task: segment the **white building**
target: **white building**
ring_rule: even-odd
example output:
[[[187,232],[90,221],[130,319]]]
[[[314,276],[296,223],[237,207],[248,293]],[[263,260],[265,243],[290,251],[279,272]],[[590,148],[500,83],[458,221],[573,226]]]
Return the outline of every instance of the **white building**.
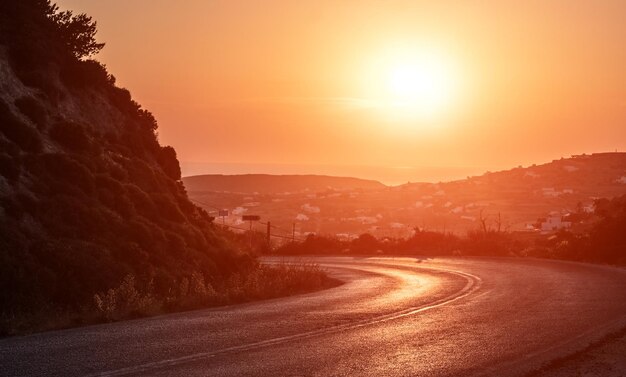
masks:
[[[541,222],[541,231],[544,232],[556,231],[562,229],[571,228],[571,222],[567,221],[563,221],[562,215],[549,215],[545,220]]]

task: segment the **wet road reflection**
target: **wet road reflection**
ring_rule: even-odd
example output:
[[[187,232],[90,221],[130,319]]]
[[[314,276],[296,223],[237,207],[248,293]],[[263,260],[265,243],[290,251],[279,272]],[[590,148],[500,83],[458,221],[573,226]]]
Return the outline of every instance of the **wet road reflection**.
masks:
[[[346,283],[338,287],[304,295],[233,306],[8,339],[0,341],[0,363],[10,375],[88,375],[239,376],[243,375],[392,376],[521,375],[551,359],[586,345],[588,341],[626,324],[626,274],[623,270],[573,263],[533,260],[483,258],[463,259],[368,258],[326,257],[305,259],[265,258],[265,263],[290,262],[315,262]]]

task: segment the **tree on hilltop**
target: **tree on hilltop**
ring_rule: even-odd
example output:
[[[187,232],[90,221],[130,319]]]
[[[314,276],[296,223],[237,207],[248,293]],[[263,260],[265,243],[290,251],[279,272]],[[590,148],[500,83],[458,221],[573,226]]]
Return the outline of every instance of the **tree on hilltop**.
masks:
[[[76,15],[71,11],[59,11],[57,4],[51,4],[49,0],[46,0],[46,15],[55,25],[63,41],[74,56],[78,59],[89,57],[97,53],[104,47],[105,43],[98,43],[95,38],[97,31],[97,23],[90,17],[83,13]]]

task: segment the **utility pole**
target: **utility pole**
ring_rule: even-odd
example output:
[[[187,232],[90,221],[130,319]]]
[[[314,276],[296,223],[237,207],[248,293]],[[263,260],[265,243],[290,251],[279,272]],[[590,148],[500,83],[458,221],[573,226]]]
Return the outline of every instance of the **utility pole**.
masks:
[[[222,218],[222,222],[223,228],[226,228],[225,221],[225,217],[229,215],[229,211],[225,209],[223,209],[218,211],[218,215]]]
[[[249,225],[250,245],[250,250],[252,250],[252,239],[253,241],[252,232],[252,225],[253,221],[258,221],[260,220],[260,216],[256,215],[246,215],[242,216],[242,218],[243,221],[249,221]]]
[[[292,243],[295,242],[295,229],[296,225],[294,221],[292,231]]]
[[[269,220],[267,223],[267,242],[268,250],[270,246],[271,228],[271,223]]]

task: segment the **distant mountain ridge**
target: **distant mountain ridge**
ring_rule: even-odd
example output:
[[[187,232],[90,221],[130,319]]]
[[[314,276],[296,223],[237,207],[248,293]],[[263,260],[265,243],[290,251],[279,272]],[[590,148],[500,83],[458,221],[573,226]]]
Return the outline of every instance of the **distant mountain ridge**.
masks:
[[[193,175],[181,178],[188,191],[214,191],[265,194],[302,191],[349,190],[356,189],[375,190],[395,187],[400,188],[414,188],[438,185],[446,186],[473,185],[485,183],[495,183],[502,189],[509,189],[514,185],[516,190],[527,188],[531,190],[554,189],[582,189],[590,195],[602,195],[595,190],[609,189],[609,195],[618,195],[622,183],[626,185],[626,152],[603,152],[603,153],[583,154],[539,164],[494,172],[486,172],[479,176],[473,176],[463,179],[437,183],[431,182],[408,183],[396,186],[386,185],[376,180],[364,179],[355,177],[335,176],[311,174],[293,175],[251,174],[234,174],[230,175],[216,174]]]
[[[599,153],[576,155],[542,164],[536,164],[526,167],[521,167],[495,172],[487,172],[480,176],[469,177],[463,180],[440,183],[441,187],[465,187],[474,191],[485,191],[474,188],[478,186],[485,185],[489,186],[494,194],[499,195],[508,192],[519,192],[523,191],[548,197],[556,197],[571,194],[589,198],[594,197],[610,197],[621,195],[626,188],[626,152],[605,152]]]
[[[342,190],[353,190],[357,189],[370,190],[376,190],[388,187],[378,181],[349,177],[340,177],[321,175],[281,175],[259,174],[228,175],[212,174],[195,176],[183,177],[183,182],[187,190],[191,192],[198,191],[222,191],[265,194],[289,192],[309,191]]]
[[[202,176],[182,178],[190,197],[210,212],[220,208],[232,210],[231,225],[236,225],[240,214],[254,213],[278,226],[292,227],[295,220],[299,233],[339,234],[352,237],[366,232],[382,237],[391,235],[395,237],[409,236],[415,226],[431,229],[461,232],[477,228],[482,219],[487,218],[490,225],[499,220],[504,229],[525,231],[540,218],[552,213],[563,215],[581,210],[592,211],[594,198],[611,198],[626,194],[626,153],[611,152],[578,155],[541,164],[482,174],[461,180],[435,183],[410,183],[397,186],[386,186],[380,182],[338,177],[249,175],[237,176]],[[334,186],[335,192],[327,189]]]

